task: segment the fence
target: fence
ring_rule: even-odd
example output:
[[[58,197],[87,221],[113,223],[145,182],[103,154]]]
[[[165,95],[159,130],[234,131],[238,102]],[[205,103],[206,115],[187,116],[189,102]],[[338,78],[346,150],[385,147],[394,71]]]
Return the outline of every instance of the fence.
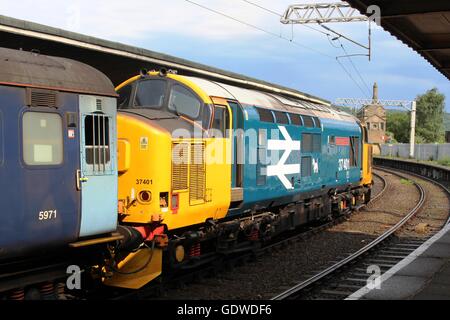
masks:
[[[450,142],[445,144],[415,144],[415,154],[414,158],[417,160],[437,160],[450,159]],[[381,148],[381,156],[396,157],[405,158],[409,158],[409,144],[385,144],[380,146]]]

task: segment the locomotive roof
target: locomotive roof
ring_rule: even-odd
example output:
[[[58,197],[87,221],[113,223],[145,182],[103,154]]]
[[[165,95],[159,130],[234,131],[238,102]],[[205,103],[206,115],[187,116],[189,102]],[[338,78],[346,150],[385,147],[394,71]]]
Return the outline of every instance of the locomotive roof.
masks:
[[[201,78],[184,76],[204,91],[208,95],[212,97],[222,97],[226,99],[233,99],[245,104],[252,105],[272,110],[310,115],[326,118],[331,118],[349,121],[357,121],[355,117],[345,112],[336,110],[328,105],[317,101],[313,102],[310,100],[288,97],[274,93],[268,93],[263,91],[252,89],[248,89]]]
[[[110,96],[116,96],[112,82],[101,72],[90,66],[80,62],[69,59],[42,55],[35,52],[29,52],[4,48],[0,48],[0,83],[9,85],[40,88],[71,92],[86,93]]]

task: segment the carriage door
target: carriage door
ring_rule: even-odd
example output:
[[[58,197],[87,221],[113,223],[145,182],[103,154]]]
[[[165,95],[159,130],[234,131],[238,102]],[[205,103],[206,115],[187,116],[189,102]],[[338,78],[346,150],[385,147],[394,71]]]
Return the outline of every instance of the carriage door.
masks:
[[[80,110],[81,162],[81,167],[77,174],[77,187],[81,192],[82,210],[80,232],[80,237],[110,232],[116,230],[117,216],[117,174],[116,161],[117,157],[116,146],[116,99],[112,98],[80,95],[79,106]]]

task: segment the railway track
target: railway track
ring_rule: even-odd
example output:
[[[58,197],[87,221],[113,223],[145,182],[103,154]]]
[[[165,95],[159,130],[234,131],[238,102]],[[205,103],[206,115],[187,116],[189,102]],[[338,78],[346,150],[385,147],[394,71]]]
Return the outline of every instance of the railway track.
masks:
[[[176,288],[181,288],[193,283],[197,283],[203,278],[219,274],[226,270],[230,270],[237,266],[253,261],[259,257],[274,251],[280,250],[296,242],[305,241],[330,228],[348,220],[353,212],[348,211],[347,213],[330,221],[302,228],[295,233],[276,240],[261,247],[258,247],[253,250],[231,257],[227,257],[223,259],[218,259],[210,264],[204,266],[190,272],[186,272],[170,278],[166,278],[160,282],[149,287],[133,292],[127,292],[121,293],[114,298],[116,299],[128,299],[135,298],[144,299],[154,297],[159,297],[164,292]],[[386,191],[388,186],[386,179],[381,174],[373,173],[380,181],[382,186],[372,198],[371,204],[379,200]],[[361,209],[366,206],[360,206],[357,210]]]
[[[132,299],[136,298],[141,299],[159,297],[163,292],[172,288],[183,287],[189,284],[197,282],[203,278],[216,275],[226,270],[229,270],[238,265],[253,261],[258,257],[276,250],[280,250],[295,242],[304,241],[341,223],[347,221],[354,211],[358,211],[366,206],[362,205],[352,211],[349,210],[342,215],[330,221],[318,223],[299,228],[291,234],[281,237],[261,246],[256,246],[253,250],[249,250],[235,255],[216,259],[209,263],[194,270],[186,272],[162,279],[159,283],[154,284],[136,291],[132,291],[124,290],[118,294],[112,297],[107,294],[109,298],[121,300],[124,299]],[[386,190],[388,185],[383,176],[376,175],[382,182],[383,186],[379,192],[373,197],[373,201],[377,201],[383,194]]]
[[[275,240],[270,243],[246,252],[241,253],[234,256],[229,256],[222,259],[218,258],[210,263],[190,272],[186,272],[160,281],[160,282],[135,291],[130,291],[126,290],[111,298],[119,300],[136,298],[143,299],[159,297],[166,290],[173,288],[182,287],[188,284],[197,282],[205,277],[218,274],[228,269],[229,270],[238,265],[252,261],[258,257],[273,251],[279,250],[297,241],[304,241],[326,230],[347,220],[351,214],[350,211],[331,221],[313,226],[309,226],[300,231],[295,234]],[[386,191],[384,187],[383,192]]]
[[[420,196],[415,206],[396,224],[364,247],[352,254],[333,264],[329,267],[315,274],[272,298],[274,300],[328,299],[344,299],[356,291],[368,284],[368,279],[372,272],[377,272],[379,276],[384,273],[403,259],[425,242],[434,232],[426,237],[413,237],[401,239],[395,237],[395,233],[407,224],[421,209],[425,202],[425,191],[421,184],[414,181],[414,185],[419,192]],[[439,186],[450,197],[449,192],[447,188],[441,184],[431,179],[415,174],[408,172],[404,174],[384,168],[378,168],[378,170],[387,172],[403,179],[409,179],[408,175],[420,178]],[[386,180],[380,175],[376,174],[384,183],[382,191],[372,199],[378,201],[387,188]]]
[[[372,198],[369,204],[368,204],[369,206],[375,202],[377,202],[382,196],[386,191],[388,186],[386,179],[381,175],[375,172],[373,172],[372,175],[376,177],[381,181],[383,185],[380,190],[379,192],[372,196]]]
[[[281,252],[297,242],[303,242],[349,219],[352,215],[349,213],[335,220],[320,225],[305,227],[300,233],[290,235],[275,242],[235,256],[217,260],[210,264],[195,270],[168,278],[163,278],[160,282],[133,292],[125,291],[117,292],[112,298],[108,292],[105,298],[112,299],[130,299],[171,298],[174,292],[181,290],[191,291],[191,285],[203,287],[203,290],[208,290],[208,285],[203,283],[211,281],[228,270],[235,274],[235,269],[242,265],[254,265],[246,262],[257,260],[259,256],[263,256],[272,252]],[[342,299],[365,285],[368,277],[367,270],[368,265],[376,265],[380,267],[380,272],[384,273],[423,243],[428,238],[411,238],[398,241],[392,236],[381,244],[377,245],[377,255],[370,253],[361,254],[361,256],[367,256],[367,260],[359,260],[362,263],[349,270],[345,267],[321,278],[300,292],[308,292],[308,299]],[[374,172],[378,188],[374,189],[374,196],[366,208],[370,208],[392,189],[384,175]],[[350,275],[346,277],[346,282],[333,280],[334,275],[342,274],[349,271]],[[310,295],[313,288],[319,289],[318,283],[322,283],[324,292],[314,296]],[[357,264],[357,260],[350,262],[346,266]],[[275,290],[266,297],[269,298],[279,290]],[[325,282],[329,284],[328,288],[324,288]],[[98,295],[94,299],[99,299]],[[297,299],[306,298],[304,296]],[[296,299],[292,297],[286,299]],[[335,260],[340,259],[338,256]]]

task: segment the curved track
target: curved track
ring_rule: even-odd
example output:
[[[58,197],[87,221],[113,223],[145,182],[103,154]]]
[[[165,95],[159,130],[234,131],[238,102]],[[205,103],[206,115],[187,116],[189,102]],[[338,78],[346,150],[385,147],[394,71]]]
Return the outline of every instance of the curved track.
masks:
[[[339,277],[342,271],[350,269],[361,265],[362,260],[369,260],[368,263],[362,263],[362,265],[369,265],[373,260],[374,251],[390,240],[394,234],[400,229],[421,209],[425,202],[425,192],[422,186],[418,182],[413,182],[420,195],[419,200],[416,204],[413,209],[396,224],[388,230],[364,247],[347,257],[320,272],[272,298],[273,300],[296,299],[301,299],[308,292],[312,290],[323,292],[326,295],[334,295],[346,297],[351,290],[356,291],[358,287],[363,287],[367,282],[363,282],[359,285],[349,286],[348,290],[341,291],[337,290],[329,290],[326,284],[336,282],[335,277]],[[423,241],[413,239],[410,244],[402,244],[401,249],[410,246],[409,250],[403,250],[405,257],[415,246],[419,246]],[[395,171],[383,168],[376,169],[393,174],[401,178],[408,179],[406,176]],[[377,174],[377,176],[383,180],[384,186],[381,192],[375,196],[373,200],[378,200],[385,191],[387,186],[386,182],[382,176]],[[434,181],[418,176],[422,179],[435,183]],[[449,192],[445,187],[441,186],[447,193]],[[404,256],[396,256],[401,260]],[[399,248],[395,248],[397,253]]]

